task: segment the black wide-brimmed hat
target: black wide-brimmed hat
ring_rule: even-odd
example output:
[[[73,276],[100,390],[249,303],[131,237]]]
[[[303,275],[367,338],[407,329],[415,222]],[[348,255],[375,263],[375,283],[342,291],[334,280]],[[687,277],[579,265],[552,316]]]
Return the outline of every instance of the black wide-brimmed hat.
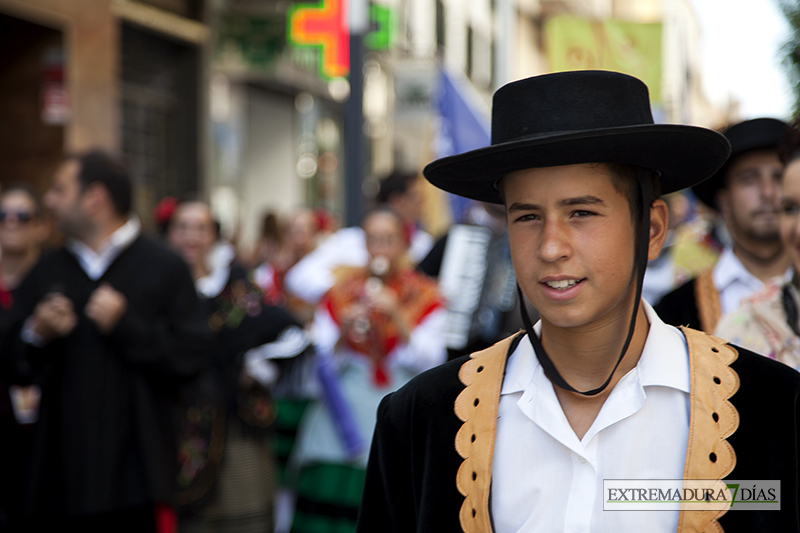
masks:
[[[780,120],[772,118],[757,118],[738,123],[727,128],[723,133],[731,145],[731,154],[728,162],[719,169],[713,176],[699,184],[692,187],[694,194],[709,207],[716,208],[716,192],[725,187],[725,176],[728,167],[735,157],[752,150],[771,148],[775,149],[777,155],[778,145],[788,125]]]
[[[608,71],[577,71],[547,74],[510,83],[497,90],[493,97],[491,146],[436,160],[426,166],[423,173],[429,181],[441,189],[469,198],[492,203],[502,203],[495,182],[510,172],[527,168],[586,163],[619,163],[639,166],[661,172],[661,191],[665,194],[694,185],[714,174],[724,163],[730,151],[730,145],[723,135],[708,129],[686,125],[654,124],[646,84],[632,76]]]

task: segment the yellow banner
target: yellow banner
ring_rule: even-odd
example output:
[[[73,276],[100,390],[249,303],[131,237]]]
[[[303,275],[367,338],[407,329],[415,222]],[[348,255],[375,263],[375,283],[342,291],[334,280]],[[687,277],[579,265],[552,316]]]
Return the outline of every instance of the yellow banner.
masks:
[[[651,102],[661,102],[662,54],[662,23],[640,23],[617,20],[592,20],[564,15],[551,18],[547,21],[545,31],[552,72],[571,70],[607,70],[625,73],[636,77],[645,82],[649,89]]]

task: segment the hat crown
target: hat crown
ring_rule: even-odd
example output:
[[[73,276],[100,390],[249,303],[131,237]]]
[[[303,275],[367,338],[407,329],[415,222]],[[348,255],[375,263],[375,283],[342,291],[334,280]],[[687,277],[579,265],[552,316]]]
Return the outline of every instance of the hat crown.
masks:
[[[731,144],[732,149],[731,154],[732,157],[743,152],[754,149],[765,148],[774,148],[777,150],[778,145],[787,126],[786,122],[773,118],[758,118],[748,120],[729,126],[723,133]]]
[[[606,71],[578,71],[548,74],[509,83],[498,90],[493,97],[492,120],[492,146],[524,138],[533,138],[558,132],[581,131],[648,124],[654,124],[651,112],[647,87],[643,82],[634,77],[619,73]]]

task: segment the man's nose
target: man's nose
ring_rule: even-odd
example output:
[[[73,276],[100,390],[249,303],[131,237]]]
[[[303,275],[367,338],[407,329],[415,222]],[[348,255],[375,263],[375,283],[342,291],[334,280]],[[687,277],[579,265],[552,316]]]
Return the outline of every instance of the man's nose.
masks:
[[[571,249],[569,243],[568,232],[564,225],[557,221],[546,221],[543,223],[542,238],[539,248],[539,255],[541,259],[547,262],[553,262],[568,257]]]
[[[763,172],[761,176],[760,185],[761,183],[760,190],[762,198],[773,204],[777,205],[780,198],[781,186],[780,180],[775,177],[771,171],[769,172]]]
[[[54,196],[51,190],[47,190],[42,199],[42,204],[48,209],[52,210],[54,206]]]

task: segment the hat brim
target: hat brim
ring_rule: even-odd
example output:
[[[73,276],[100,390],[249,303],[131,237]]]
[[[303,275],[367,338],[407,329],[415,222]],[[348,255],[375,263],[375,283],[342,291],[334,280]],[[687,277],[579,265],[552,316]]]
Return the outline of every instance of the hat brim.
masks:
[[[446,191],[478,201],[503,204],[495,183],[509,173],[522,169],[586,163],[616,163],[640,166],[660,172],[662,193],[667,194],[698,184],[712,175],[724,164],[730,152],[730,144],[724,136],[714,131],[694,126],[654,124],[609,128],[576,132],[562,132],[533,137],[495,145],[436,160],[426,166],[423,173],[432,184]]]

